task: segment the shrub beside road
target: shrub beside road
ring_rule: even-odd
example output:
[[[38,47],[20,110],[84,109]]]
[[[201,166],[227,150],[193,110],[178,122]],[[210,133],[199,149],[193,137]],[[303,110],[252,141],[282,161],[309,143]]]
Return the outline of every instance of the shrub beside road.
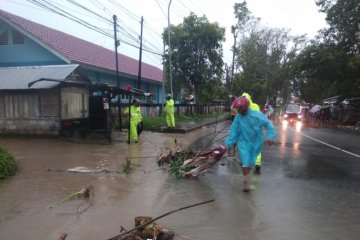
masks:
[[[17,166],[13,157],[5,148],[0,147],[0,179],[3,179],[9,176],[11,176],[15,174],[17,169]]]

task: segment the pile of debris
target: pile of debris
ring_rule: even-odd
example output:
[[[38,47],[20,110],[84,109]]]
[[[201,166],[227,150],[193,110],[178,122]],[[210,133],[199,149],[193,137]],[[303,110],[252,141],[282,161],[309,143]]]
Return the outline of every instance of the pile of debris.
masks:
[[[196,154],[195,152],[188,148],[182,149],[170,150],[160,155],[157,161],[159,167],[165,164],[170,164],[170,172],[174,174],[179,178],[195,178],[209,171],[222,157],[226,150],[225,145],[220,145]]]
[[[191,239],[168,230],[164,228],[160,225],[154,222],[157,220],[173,213],[186,209],[205,204],[210,203],[216,201],[212,198],[211,200],[205,201],[187,206],[177,209],[171,211],[161,215],[161,216],[154,218],[146,216],[135,217],[135,228],[127,231],[121,226],[122,233],[116,236],[107,240],[142,240],[146,239],[159,240],[191,240]]]
[[[110,239],[108,240],[141,240],[145,239],[164,240],[191,240],[187,238],[177,234],[175,232],[167,230],[160,225],[152,221],[153,219],[152,217],[144,216],[137,216],[139,217],[135,217],[135,225],[136,231],[128,232],[126,232]],[[125,232],[127,230],[121,229]]]

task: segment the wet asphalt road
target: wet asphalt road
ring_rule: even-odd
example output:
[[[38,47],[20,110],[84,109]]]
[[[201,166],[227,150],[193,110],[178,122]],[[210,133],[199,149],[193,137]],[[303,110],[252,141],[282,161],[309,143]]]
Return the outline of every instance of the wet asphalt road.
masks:
[[[63,231],[68,234],[68,240],[81,239],[107,239],[118,234],[121,225],[130,230],[133,226],[133,217],[141,215],[156,217],[175,209],[214,198],[215,202],[171,214],[157,222],[177,232],[198,240],[237,240],[241,239],[298,240],[321,240],[360,239],[360,134],[337,129],[322,129],[306,128],[298,132],[292,127],[285,129],[277,126],[277,138],[274,145],[263,149],[263,163],[261,175],[253,175],[254,190],[249,193],[241,192],[241,176],[238,162],[231,157],[225,157],[212,171],[196,180],[178,180],[164,169],[157,167],[155,158],[166,146],[173,147],[175,138],[181,143],[186,145],[200,139],[193,147],[199,147],[210,142],[217,144],[222,142],[227,133],[228,123],[224,122],[184,134],[144,133],[139,144],[128,145],[123,143],[124,136],[119,136],[112,145],[71,143],[56,139],[0,138],[0,144],[13,153],[20,167],[20,172],[14,177],[0,183],[0,240],[16,239],[57,239]],[[67,169],[81,166],[90,169],[119,169],[124,161],[124,157],[130,157],[136,165],[129,176],[120,176],[115,173],[74,173],[47,171],[48,168],[59,169]],[[64,203],[60,202],[62,198],[81,189],[84,185],[93,185],[95,194],[90,201],[78,200]]]

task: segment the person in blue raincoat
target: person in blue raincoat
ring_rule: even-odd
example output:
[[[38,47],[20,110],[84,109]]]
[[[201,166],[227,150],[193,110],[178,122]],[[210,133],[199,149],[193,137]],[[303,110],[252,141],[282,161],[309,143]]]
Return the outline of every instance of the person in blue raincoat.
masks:
[[[241,95],[244,97],[246,97],[249,102],[249,108],[252,110],[260,111],[260,106],[257,104],[253,102],[251,96],[247,93],[245,92]],[[255,164],[255,169],[254,173],[256,174],[260,174],[261,164],[262,160],[262,156],[261,152],[260,152],[257,157]]]
[[[229,134],[224,142],[227,149],[231,149],[232,147],[237,146],[238,153],[242,168],[242,172],[244,179],[243,191],[249,191],[251,188],[251,183],[250,174],[251,168],[255,163],[256,159],[262,148],[265,142],[269,145],[272,145],[276,135],[274,126],[270,120],[266,117],[260,111],[256,111],[249,108],[249,100],[245,97],[240,97],[234,100],[234,105],[238,110],[239,114],[237,114],[230,128]],[[267,140],[264,139],[263,128],[266,130]]]

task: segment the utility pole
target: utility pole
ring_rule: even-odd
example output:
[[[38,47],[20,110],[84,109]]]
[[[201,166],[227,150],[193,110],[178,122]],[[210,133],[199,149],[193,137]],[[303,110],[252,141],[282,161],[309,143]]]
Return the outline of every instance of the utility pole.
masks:
[[[139,64],[138,79],[137,88],[140,89],[141,89],[141,74],[142,58],[142,44],[143,36],[142,38],[143,34],[143,15],[141,18],[141,28],[140,43],[139,60]]]
[[[116,78],[117,88],[121,89],[120,88],[119,69],[118,64],[118,54],[117,49],[120,44],[119,40],[117,38],[117,16],[115,15],[113,15],[114,27],[114,32],[115,46],[115,50],[116,68]],[[121,98],[120,91],[117,97],[118,103],[118,111],[119,129],[121,132],[122,128],[122,124],[121,109]]]
[[[174,97],[173,94],[172,76],[172,71],[171,54],[171,46],[170,35],[171,31],[170,16],[170,7],[172,0],[169,1],[168,10],[168,40],[169,46],[168,50],[169,58],[169,76],[170,82],[171,96]]]
[[[162,99],[162,107],[160,108],[161,110],[161,115],[163,118],[164,114],[164,110],[163,110],[165,103],[165,76],[164,71],[165,73],[165,69],[164,65],[165,67],[164,61],[165,63],[165,41],[163,41],[164,45],[163,43],[163,73],[162,90],[163,94]]]

